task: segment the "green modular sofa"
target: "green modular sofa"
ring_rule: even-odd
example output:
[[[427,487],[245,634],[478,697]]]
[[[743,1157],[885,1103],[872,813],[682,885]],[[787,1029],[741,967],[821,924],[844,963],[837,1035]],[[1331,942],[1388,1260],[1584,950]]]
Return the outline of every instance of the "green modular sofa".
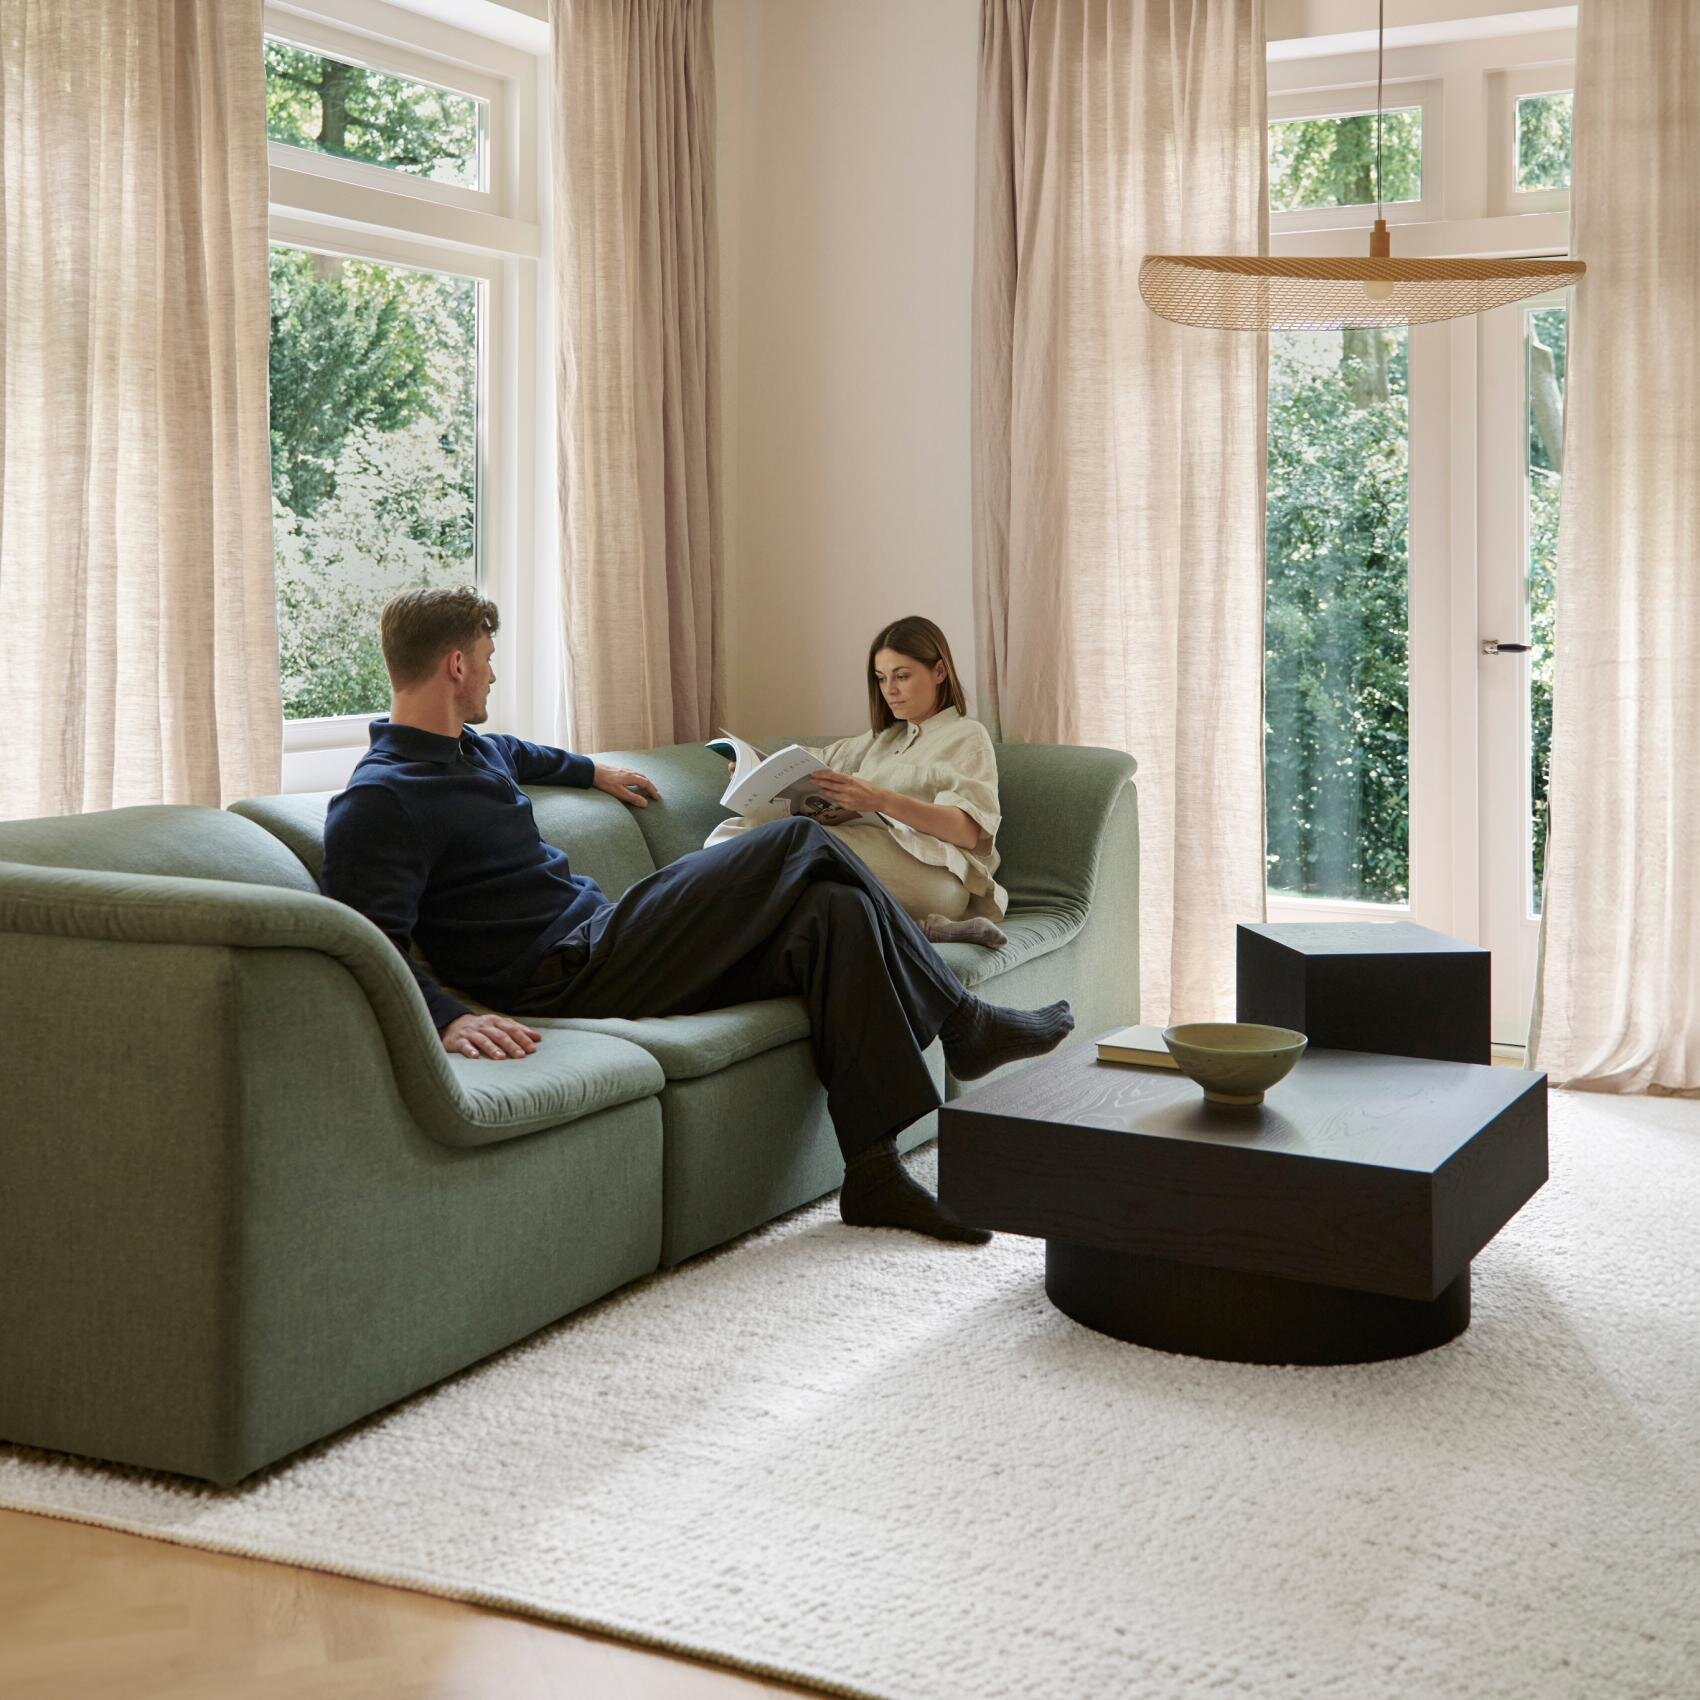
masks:
[[[546,1021],[538,1052],[518,1062],[451,1058],[442,1050],[410,973],[376,927],[316,890],[327,794],[254,798],[225,811],[179,805],[0,823],[0,1028],[10,1036],[0,1077],[0,1439],[228,1483],[462,1368],[634,1279],[708,1249],[835,1188],[842,1173],[799,1002],[779,999],[696,1016],[640,1021]],[[963,983],[1015,1006],[1070,997],[1083,1035],[1137,1019],[1137,817],[1130,759],[1102,749],[1000,745],[1008,948],[944,947]],[[610,755],[650,773],[664,801],[637,812],[598,792],[537,789],[538,827],[611,894],[699,844],[719,818],[724,763],[692,745]],[[933,1135],[932,1117],[905,1136],[908,1148]]]

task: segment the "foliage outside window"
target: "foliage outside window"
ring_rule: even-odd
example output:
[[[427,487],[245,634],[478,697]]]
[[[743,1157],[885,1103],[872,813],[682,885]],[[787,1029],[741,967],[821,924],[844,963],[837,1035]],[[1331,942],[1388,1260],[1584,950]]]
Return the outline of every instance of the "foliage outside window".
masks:
[[[473,580],[477,566],[478,283],[471,278],[276,244],[271,251],[270,414],[275,560],[284,715],[290,719],[382,711],[390,695],[375,629],[381,604],[399,587]],[[271,39],[266,44],[268,132],[272,140],[474,188],[482,172],[483,102],[408,78],[355,65]]]
[[[1519,191],[1567,188],[1570,184],[1573,94],[1569,91],[1527,96],[1518,100],[1516,110],[1517,153],[1515,182]]]
[[[1531,651],[1529,674],[1532,883],[1531,903],[1535,914],[1540,911],[1548,820],[1548,777],[1551,749],[1556,588],[1555,573],[1560,507],[1564,389],[1567,349],[1567,310],[1562,307],[1529,310],[1525,313],[1528,417],[1527,468],[1528,607]]]
[[[1408,644],[1408,422],[1407,335],[1403,329],[1274,334],[1270,340],[1266,530],[1265,767],[1268,886],[1271,893],[1397,904],[1409,901]]]
[[[1376,183],[1376,117],[1374,113],[1275,121],[1269,124],[1269,206],[1275,212],[1326,207],[1408,202],[1421,199],[1421,108],[1390,109],[1382,115],[1382,190],[1378,198]]]
[[[377,615],[387,597],[400,587],[470,581],[476,577],[477,284],[471,280],[275,245],[271,252],[271,431],[274,543],[285,719],[381,712],[390,696],[377,638]]]
[[[265,46],[267,85],[267,133],[271,141],[470,188],[481,188],[483,104],[479,99],[404,77],[351,64],[273,38]]]

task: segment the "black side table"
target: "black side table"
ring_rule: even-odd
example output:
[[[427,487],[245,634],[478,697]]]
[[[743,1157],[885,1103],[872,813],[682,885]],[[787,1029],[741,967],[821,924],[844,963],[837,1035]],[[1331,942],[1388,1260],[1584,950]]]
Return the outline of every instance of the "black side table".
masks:
[[[1308,1035],[1311,1047],[1484,1064],[1490,1063],[1490,953],[1411,922],[1301,922],[1237,927],[1237,1019],[1292,1028]]]

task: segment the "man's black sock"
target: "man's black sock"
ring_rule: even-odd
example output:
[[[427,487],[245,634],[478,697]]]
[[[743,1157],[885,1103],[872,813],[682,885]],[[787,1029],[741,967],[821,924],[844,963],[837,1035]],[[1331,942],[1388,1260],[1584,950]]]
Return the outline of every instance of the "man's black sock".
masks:
[[[840,1195],[840,1216],[848,1225],[901,1228],[942,1240],[970,1244],[985,1244],[993,1236],[987,1231],[964,1224],[907,1174],[895,1149],[895,1139],[887,1137],[850,1161]]]
[[[969,1080],[982,1076],[1007,1063],[1046,1054],[1060,1044],[1075,1027],[1070,1004],[1063,1000],[1037,1010],[1015,1010],[988,1003],[967,992],[955,1011],[948,1017],[940,1031],[946,1063],[958,1080]]]

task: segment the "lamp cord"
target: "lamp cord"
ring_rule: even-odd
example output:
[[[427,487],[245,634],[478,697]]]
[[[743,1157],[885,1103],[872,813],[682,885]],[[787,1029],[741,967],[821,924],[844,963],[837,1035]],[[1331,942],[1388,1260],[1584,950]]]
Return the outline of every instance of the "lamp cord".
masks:
[[[1378,67],[1377,90],[1376,159],[1377,223],[1383,218],[1382,198],[1383,194],[1382,159],[1384,19],[1385,0],[1378,0]]]

